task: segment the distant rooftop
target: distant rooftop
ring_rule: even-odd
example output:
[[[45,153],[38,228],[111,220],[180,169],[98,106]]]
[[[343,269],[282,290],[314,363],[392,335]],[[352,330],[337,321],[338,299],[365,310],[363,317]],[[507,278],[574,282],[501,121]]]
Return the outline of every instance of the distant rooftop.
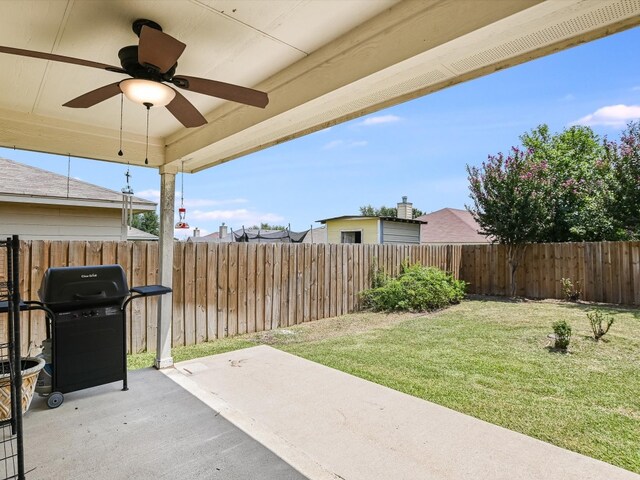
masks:
[[[491,241],[486,236],[479,233],[481,227],[467,210],[463,210],[450,208],[445,208],[419,217],[417,219],[429,222],[421,229],[421,243],[460,243],[467,244],[488,243]]]
[[[35,167],[23,164],[4,158],[0,158],[0,201],[4,202],[52,204],[109,208],[121,208],[122,200],[122,193],[89,183]],[[134,210],[138,211],[155,210],[156,203],[134,196],[133,201]]]

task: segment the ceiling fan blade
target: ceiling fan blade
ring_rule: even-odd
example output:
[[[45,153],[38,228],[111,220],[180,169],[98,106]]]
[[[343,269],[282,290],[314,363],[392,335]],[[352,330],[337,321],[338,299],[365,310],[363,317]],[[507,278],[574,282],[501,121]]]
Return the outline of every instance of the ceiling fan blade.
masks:
[[[264,92],[240,86],[212,80],[195,77],[185,76],[174,76],[172,80],[175,85],[179,87],[187,90],[232,101],[262,108],[266,107],[269,101],[268,95]]]
[[[122,68],[101,63],[77,58],[35,51],[2,46],[0,46],[0,53],[4,53],[9,54],[28,57],[73,64],[106,70],[119,73],[126,73]]]
[[[64,104],[65,107],[78,108],[88,108],[121,93],[119,85],[120,81],[112,84],[104,86],[84,94]]]
[[[141,30],[138,51],[138,59],[139,63],[149,65],[158,68],[161,73],[165,73],[175,65],[187,45],[166,34],[159,30],[144,25]]]
[[[174,116],[178,120],[187,128],[198,127],[206,124],[207,120],[202,115],[186,98],[177,91],[174,98],[166,107]]]

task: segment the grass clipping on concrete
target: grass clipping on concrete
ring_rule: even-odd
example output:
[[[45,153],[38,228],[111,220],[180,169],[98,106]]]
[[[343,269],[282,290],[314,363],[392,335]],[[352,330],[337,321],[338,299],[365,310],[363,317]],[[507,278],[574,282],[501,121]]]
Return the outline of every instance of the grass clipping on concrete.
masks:
[[[475,299],[433,314],[406,314],[358,313],[268,332],[263,332],[192,347],[174,349],[175,359],[187,359],[259,344],[266,344],[317,362],[545,441],[607,462],[640,474],[640,313],[639,309],[605,308],[616,320],[606,339],[594,342],[586,313],[592,309],[589,305],[558,302],[514,302],[491,299]],[[568,353],[553,352],[548,334],[552,333],[552,324],[563,318],[574,328]]]

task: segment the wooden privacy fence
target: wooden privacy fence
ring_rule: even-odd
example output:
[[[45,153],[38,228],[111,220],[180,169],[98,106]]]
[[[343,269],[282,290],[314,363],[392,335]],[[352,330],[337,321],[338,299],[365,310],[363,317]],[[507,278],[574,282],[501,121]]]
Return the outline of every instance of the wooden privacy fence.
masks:
[[[397,275],[403,262],[437,266],[468,282],[468,293],[509,295],[510,277],[506,249],[499,245],[419,245],[245,244],[174,243],[172,346],[195,344],[223,337],[293,325],[352,312],[358,308],[359,292],[369,287],[371,268],[375,264],[391,275]],[[561,278],[580,282],[584,300],[640,305],[640,242],[603,242],[595,243],[534,244],[528,246],[518,273],[519,295],[534,298],[562,298]],[[125,269],[129,285],[157,284],[158,280],[158,243],[152,242],[26,241],[21,244],[20,290],[23,300],[38,299],[37,292],[45,270],[51,266],[75,266],[119,263]],[[133,301],[127,315],[127,343],[130,353],[155,349],[158,297]],[[24,352],[31,345],[40,345],[45,335],[44,315],[40,312],[23,312],[21,323]],[[0,338],[6,338],[6,320],[0,323]],[[0,278],[4,273],[4,258],[0,258]]]
[[[331,245],[323,244],[216,244],[190,243],[174,243],[172,346],[195,344],[223,337],[293,325],[352,312],[358,308],[358,293],[369,287],[371,267],[375,264],[389,274],[396,276],[403,262],[437,266],[458,276],[461,254],[460,246]],[[152,242],[26,241],[21,244],[20,290],[23,300],[38,299],[37,292],[46,269],[52,266],[75,266],[119,263],[126,270],[129,286],[158,283],[158,243]],[[127,315],[127,343],[129,352],[155,351],[158,297],[133,301]],[[44,315],[40,312],[22,312],[23,348],[40,344],[45,335]],[[6,331],[0,331],[0,336],[6,336]],[[6,322],[0,322],[1,330]]]
[[[596,242],[588,243],[531,244],[527,246],[524,258],[517,272],[518,295],[533,298],[563,298],[561,278],[570,278],[573,283],[579,281],[582,292],[582,299],[590,301],[634,305],[640,305],[640,242]],[[462,259],[460,269],[460,278],[468,282],[467,293],[508,295],[510,291],[510,271],[506,249],[503,245],[465,245],[462,249]]]

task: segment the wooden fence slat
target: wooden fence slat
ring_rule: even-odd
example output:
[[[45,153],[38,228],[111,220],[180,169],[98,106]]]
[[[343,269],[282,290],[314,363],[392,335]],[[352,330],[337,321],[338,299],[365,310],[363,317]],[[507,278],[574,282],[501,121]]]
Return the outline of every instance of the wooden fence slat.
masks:
[[[303,307],[302,322],[308,322],[311,318],[311,299],[312,279],[311,256],[311,244],[303,244],[297,248],[303,252],[303,269],[302,273],[303,283]]]
[[[631,256],[631,275],[633,290],[633,303],[636,305],[640,305],[640,242],[630,242]]]
[[[248,284],[248,257],[249,247],[248,243],[240,243],[238,246],[238,272],[237,295],[237,300],[238,308],[237,312],[238,322],[238,327],[237,334],[243,334],[248,332],[248,318],[247,314],[248,304],[248,292],[247,288]]]
[[[293,303],[295,309],[295,298],[290,298],[291,294],[291,288],[295,289],[295,284],[291,269],[296,267],[292,263],[294,260],[291,255],[291,245],[287,244],[278,245],[280,252],[281,267],[280,308],[280,313],[278,321],[278,327],[282,327],[290,325],[292,321],[292,317],[290,309],[290,304]]]
[[[131,353],[138,353],[146,350],[146,336],[147,324],[146,303],[139,299],[131,302]],[[132,282],[131,287],[138,286],[146,284],[146,244],[143,242],[133,242],[132,249],[132,261],[131,265],[132,275]],[[87,253],[93,249],[90,245],[87,249]],[[97,251],[92,254],[95,255],[100,252]]]
[[[147,317],[146,350],[152,352],[156,352],[157,334],[158,304],[160,299],[157,295],[146,299]],[[159,247],[158,242],[150,241],[147,245],[146,270],[146,284],[151,285],[159,284],[159,267],[158,263],[159,259]],[[103,246],[103,262],[105,258],[105,250]]]
[[[218,320],[217,316],[218,294],[218,269],[217,256],[218,250],[216,244],[207,243],[206,283],[207,285],[206,292],[207,303],[206,306],[206,324],[207,340],[212,341],[218,338]]]
[[[336,273],[335,271],[336,279],[336,314],[341,315],[345,312],[344,303],[344,285],[343,281],[344,275],[343,276],[344,262],[344,245],[337,245],[336,266]]]
[[[309,247],[309,253],[311,265],[309,270],[311,279],[309,297],[310,295],[310,303],[309,320],[314,321],[318,319],[318,295],[319,291],[318,276],[318,244],[311,244]]]
[[[264,257],[265,261],[264,268],[264,330],[271,330],[273,327],[273,309],[275,302],[275,278],[280,275],[280,271],[276,272],[274,261],[274,244],[266,244],[264,247]]]
[[[116,253],[115,264],[119,264],[125,272],[128,285],[132,286],[132,270],[131,266],[132,244],[127,242],[119,241],[116,245]],[[84,258],[85,246],[85,242],[70,242],[69,247],[69,266],[79,266],[78,261],[74,257],[79,258],[81,251]],[[132,352],[132,325],[131,321],[132,317],[132,306],[130,302],[126,312],[126,323],[125,330],[127,338],[126,341],[128,354]]]
[[[254,307],[255,313],[255,331],[259,332],[265,330],[264,326],[265,322],[265,268],[266,264],[265,260],[266,256],[266,248],[268,244],[258,244],[256,249],[255,270],[255,283],[254,287],[255,291]]]
[[[34,296],[42,281],[44,274],[49,264],[49,255],[50,241],[39,241],[35,240],[31,242],[30,256],[31,270],[30,277],[31,290],[25,294],[30,295],[22,299],[26,300],[38,300],[37,296]],[[38,347],[46,337],[46,331],[45,314],[41,311],[32,311],[30,321],[30,340],[26,343]],[[28,354],[27,350],[22,352]]]
[[[208,249],[206,243],[195,243],[195,298],[195,344],[206,342],[208,337],[207,312],[208,298],[207,300],[208,288],[207,283],[208,277],[207,273],[208,267],[208,257],[207,259]]]
[[[32,288],[31,283],[31,258],[30,253],[31,247],[30,242],[20,242],[19,251],[19,264],[20,268],[19,275],[19,290],[21,299],[29,299],[29,295],[32,290],[35,291],[38,287]],[[31,346],[31,312],[25,311],[20,314],[21,342],[21,352],[28,352]]]
[[[295,245],[288,244],[286,250],[289,254],[289,278],[289,299],[288,297],[289,306],[286,326],[296,325],[296,318],[297,304],[301,301],[298,297],[298,289],[297,291],[298,283],[297,279],[298,265],[298,251]]]
[[[296,261],[295,278],[295,301],[296,303],[294,324],[301,324],[304,320],[304,315],[305,291],[305,280],[304,276],[305,272],[305,251],[304,249],[305,245],[294,245]]]
[[[346,304],[347,312],[353,312],[354,308],[354,297],[356,292],[356,288],[354,284],[356,281],[355,273],[357,266],[355,259],[356,250],[355,245],[347,245],[347,260],[345,264],[346,268],[346,300]]]
[[[228,317],[228,296],[229,261],[228,244],[225,243],[221,244],[216,244],[218,257],[217,268],[218,273],[217,282],[218,287],[217,294],[217,339],[229,336]]]
[[[187,241],[184,245],[183,278],[183,287],[184,341],[184,345],[192,345],[196,343],[196,325],[195,320],[196,298],[196,289],[195,285],[196,267],[195,243]]]
[[[334,246],[328,244],[323,246],[326,255],[325,260],[325,276],[324,280],[325,298],[325,317],[335,317],[336,305],[334,297],[335,283],[334,270],[335,272],[336,252]]]
[[[184,271],[184,243],[175,242],[174,248],[173,283],[172,287],[173,289],[172,299],[173,297],[172,336],[172,346],[183,346],[185,337],[184,332]]]
[[[228,267],[228,297],[227,301],[228,321],[228,336],[235,336],[238,332],[238,257],[240,245],[232,243],[228,245],[229,252]]]
[[[283,280],[285,268],[288,271],[288,265],[285,267],[282,256],[282,244],[273,244],[273,289],[271,330],[280,327],[283,323],[282,319],[285,314],[283,299],[287,295]]]
[[[102,241],[88,241],[85,245],[85,258],[84,265],[100,265],[102,261]]]
[[[258,244],[247,244],[247,267],[246,276],[247,280],[246,287],[246,325],[247,332],[251,333],[256,332],[256,261]]]

